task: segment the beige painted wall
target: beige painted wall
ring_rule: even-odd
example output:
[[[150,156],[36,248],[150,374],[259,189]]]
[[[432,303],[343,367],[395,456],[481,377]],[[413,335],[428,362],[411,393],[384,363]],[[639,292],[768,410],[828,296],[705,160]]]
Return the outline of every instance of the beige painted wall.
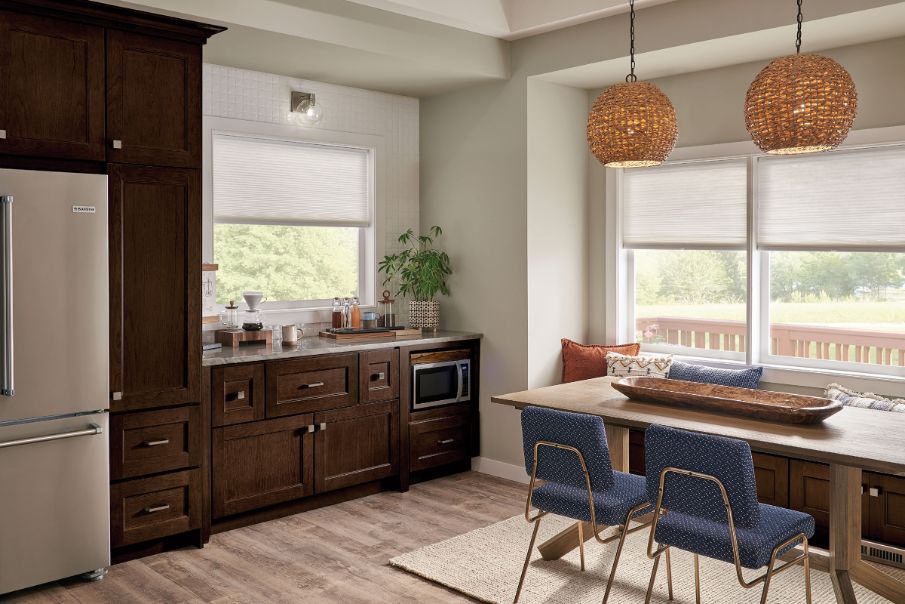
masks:
[[[568,236],[566,224],[574,221],[574,215],[546,234],[541,232],[539,221],[553,211],[539,201],[552,181],[537,175],[533,166],[559,152],[568,155],[575,141],[569,136],[547,139],[547,150],[534,149],[531,140],[540,140],[552,114],[560,111],[583,130],[585,116],[556,106],[545,111],[533,104],[552,91],[527,84],[531,76],[619,56],[624,50],[624,28],[603,20],[517,41],[512,46],[512,78],[506,82],[485,84],[421,100],[421,227],[439,223],[448,231],[448,248],[456,267],[452,298],[443,301],[443,326],[454,329],[474,329],[484,333],[482,376],[482,457],[511,464],[522,464],[518,413],[489,403],[489,396],[538,385],[555,373],[551,363],[559,351],[558,340],[545,327],[534,333],[537,315],[533,312],[541,277],[548,268],[535,266],[529,244],[540,240],[542,249],[553,250],[555,240]],[[740,113],[746,87],[762,64],[745,65],[669,77],[658,81],[676,104],[680,122],[680,144],[689,145],[746,140]],[[768,7],[780,5],[774,0],[761,2],[686,0],[643,10],[646,26],[643,46],[654,49],[779,25],[782,17]],[[848,67],[859,87],[861,107],[857,124],[861,128],[905,124],[905,104],[901,104],[905,75],[899,63],[905,41],[900,39],[828,51]],[[585,152],[583,169],[586,174],[585,231],[571,234],[584,239],[588,255],[584,291],[587,307],[586,338],[602,341],[606,318],[603,250],[605,232],[603,198],[605,171]],[[679,5],[685,15],[712,7],[725,12],[724,17],[685,28],[675,27]],[[833,0],[816,5],[813,10],[830,14],[844,12],[846,3]]]
[[[529,78],[527,85],[527,287],[528,315],[528,387],[533,388],[559,383],[561,376],[560,340],[565,337],[582,342],[586,340],[588,321],[588,232],[585,226],[587,219],[587,145],[584,125],[587,113],[587,96],[585,91]]]

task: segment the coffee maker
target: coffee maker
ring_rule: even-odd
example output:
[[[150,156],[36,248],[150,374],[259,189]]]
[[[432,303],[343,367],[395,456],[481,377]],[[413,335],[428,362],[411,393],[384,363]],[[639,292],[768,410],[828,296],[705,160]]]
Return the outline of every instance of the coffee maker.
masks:
[[[243,314],[242,325],[243,330],[248,331],[259,331],[263,329],[263,325],[258,307],[260,303],[266,300],[263,292],[257,291],[245,291],[243,296],[248,308]]]

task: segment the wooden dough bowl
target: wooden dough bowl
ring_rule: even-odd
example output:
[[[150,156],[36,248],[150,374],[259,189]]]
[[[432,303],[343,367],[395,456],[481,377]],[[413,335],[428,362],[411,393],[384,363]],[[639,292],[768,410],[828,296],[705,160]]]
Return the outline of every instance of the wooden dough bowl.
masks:
[[[612,383],[612,387],[634,400],[646,402],[697,408],[757,419],[787,423],[808,424],[819,423],[842,409],[842,403],[824,398],[763,390],[741,388],[650,377],[626,377]]]

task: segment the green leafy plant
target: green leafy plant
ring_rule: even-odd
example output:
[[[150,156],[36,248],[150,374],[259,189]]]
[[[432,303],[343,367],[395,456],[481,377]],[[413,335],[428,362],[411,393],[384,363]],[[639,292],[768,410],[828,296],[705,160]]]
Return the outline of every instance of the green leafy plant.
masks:
[[[439,226],[432,226],[427,235],[416,236],[411,228],[399,237],[398,241],[407,248],[395,254],[385,256],[378,266],[380,272],[385,273],[384,286],[397,277],[399,286],[399,294],[417,301],[430,301],[439,293],[450,295],[447,279],[452,273],[449,257],[446,252],[434,248],[434,243],[443,233]]]

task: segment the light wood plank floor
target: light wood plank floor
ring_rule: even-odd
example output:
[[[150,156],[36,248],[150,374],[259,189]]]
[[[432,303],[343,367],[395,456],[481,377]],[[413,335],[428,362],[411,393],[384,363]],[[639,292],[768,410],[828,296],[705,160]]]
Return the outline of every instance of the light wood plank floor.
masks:
[[[188,549],[165,553],[114,566],[104,581],[93,583],[71,580],[25,591],[0,600],[27,603],[88,603],[165,602],[170,603],[353,602],[470,602],[467,598],[387,565],[388,560],[397,555],[508,518],[523,511],[526,486],[482,474],[468,472],[411,486],[409,493],[387,492],[215,535],[205,549]]]

